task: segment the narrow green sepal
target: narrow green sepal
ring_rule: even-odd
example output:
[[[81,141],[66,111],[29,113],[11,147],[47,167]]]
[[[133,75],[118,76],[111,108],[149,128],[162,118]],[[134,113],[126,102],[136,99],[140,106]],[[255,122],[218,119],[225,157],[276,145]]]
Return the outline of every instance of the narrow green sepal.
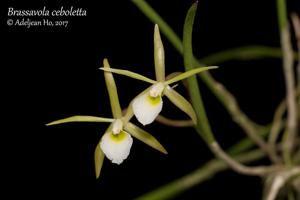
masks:
[[[99,143],[97,145],[95,149],[94,158],[95,169],[96,179],[98,179],[100,175],[103,164],[104,158],[105,156],[100,146],[100,140]]]
[[[130,77],[134,79],[140,80],[148,83],[153,84],[157,82],[144,76],[134,72],[132,72],[128,70],[117,69],[111,68],[102,68],[102,67],[98,69],[108,72],[117,73],[115,74],[124,75]]]
[[[105,71],[104,74],[106,85],[109,95],[111,108],[113,116],[113,118],[117,119],[122,117],[122,112],[117,91],[117,87],[114,80],[112,73],[108,71]],[[103,61],[104,69],[110,69],[110,66],[107,59],[104,59]]]
[[[176,76],[166,81],[165,80],[165,84],[172,84],[172,83],[180,81],[189,77],[198,73],[212,69],[215,69],[219,67],[216,66],[211,66],[207,67],[201,67],[187,71]]]
[[[155,66],[156,80],[159,82],[163,82],[165,79],[165,56],[164,49],[160,34],[158,25],[156,24],[155,23],[154,34],[154,56]]]
[[[182,96],[173,89],[171,87],[167,86],[164,91],[164,95],[167,96],[168,99],[180,109],[188,115],[192,120],[194,124],[197,124],[197,119],[196,114],[191,104]]]
[[[152,135],[135,125],[129,122],[125,125],[124,129],[134,137],[148,145],[157,150],[165,154],[167,154],[167,152],[165,148],[159,143],[157,139],[152,136]]]
[[[113,122],[114,120],[115,119],[107,118],[92,116],[82,116],[78,115],[78,116],[67,117],[67,118],[62,119],[51,122],[45,125],[48,126],[55,125],[64,123],[75,122]]]

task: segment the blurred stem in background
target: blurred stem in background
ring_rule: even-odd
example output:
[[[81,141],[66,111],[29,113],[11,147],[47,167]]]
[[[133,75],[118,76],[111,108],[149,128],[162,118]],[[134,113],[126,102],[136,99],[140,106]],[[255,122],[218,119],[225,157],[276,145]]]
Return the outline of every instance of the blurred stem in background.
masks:
[[[240,173],[251,175],[262,175],[271,171],[273,171],[273,167],[249,167],[245,166],[234,159],[226,153],[224,151],[220,146],[216,140],[210,126],[203,103],[199,86],[196,77],[191,77],[187,79],[188,83],[188,90],[190,94],[191,100],[198,118],[198,122],[195,128],[198,133],[207,144],[215,155],[226,162],[229,166],[235,170]],[[195,66],[195,59],[193,55],[192,38],[193,26],[196,12],[197,8],[197,3],[194,3],[187,13],[184,25],[183,32],[183,53],[185,70],[192,70]],[[249,132],[249,137],[261,147],[261,149],[267,153],[269,153],[265,143],[257,133],[254,126],[250,128],[253,128],[253,132]],[[234,116],[242,118],[246,119],[245,116]],[[247,126],[251,126],[251,124],[247,124]]]
[[[294,63],[293,62],[293,53],[291,41],[291,37],[289,25],[288,21],[286,4],[285,0],[277,0],[277,10],[279,26],[280,38],[283,55],[283,69],[284,73],[286,90],[287,102],[287,130],[285,131],[285,135],[283,141],[283,157],[286,164],[291,165],[291,154],[294,149],[297,129],[297,110],[295,90],[295,75],[293,67]]]
[[[244,131],[250,139],[246,139],[235,145],[228,151],[235,155],[233,158],[223,151],[215,140],[206,115],[196,77],[190,78],[188,84],[191,97],[198,119],[202,121],[195,127],[197,131],[208,144],[213,152],[223,160],[214,159],[202,166],[197,170],[179,179],[140,197],[139,199],[168,199],[199,183],[204,181],[220,171],[224,170],[230,166],[238,172],[255,175],[261,175],[266,173],[265,168],[251,168],[238,163],[243,161],[248,162],[261,159],[266,154],[273,163],[281,163],[281,159],[277,154],[277,148],[276,141],[282,129],[285,129],[285,123],[287,123],[287,135],[284,140],[283,147],[285,154],[284,158],[285,162],[291,163],[291,156],[292,148],[287,147],[287,143],[291,144],[291,138],[295,137],[295,128],[296,98],[294,86],[294,82],[290,80],[293,75],[291,68],[293,62],[293,58],[298,59],[297,54],[285,43],[289,42],[288,24],[286,18],[286,8],[284,0],[277,0],[279,21],[281,32],[281,37],[283,52],[278,48],[263,46],[252,46],[240,47],[213,54],[198,60],[193,56],[192,47],[192,30],[193,22],[197,6],[195,3],[188,12],[185,23],[183,41],[179,38],[169,25],[164,21],[148,3],[143,0],[131,0],[151,21],[159,25],[162,32],[180,54],[184,56],[184,63],[187,70],[194,67],[201,67],[205,66],[203,63],[211,65],[217,64],[231,60],[244,60],[264,58],[279,58],[284,57],[284,68],[287,86],[287,95],[288,107],[284,102],[280,104],[277,110],[272,123],[267,125],[262,126],[254,122],[246,116],[239,107],[235,98],[222,84],[218,82],[208,73],[203,73],[199,76],[202,80],[228,112],[232,118]],[[276,185],[278,191],[289,180],[290,176],[286,176],[286,174],[298,175],[298,167],[292,171],[284,171],[277,174],[278,180],[283,177],[287,177],[281,185]],[[253,152],[259,152],[259,156],[253,156],[252,152],[240,154],[253,146],[255,144],[261,149]],[[286,108],[288,111],[288,117],[287,122],[283,119]],[[269,141],[265,142],[264,137],[270,133]],[[294,157],[294,162],[298,160],[299,150]],[[246,156],[244,160],[238,159],[241,155]],[[272,167],[267,170],[273,170]],[[291,111],[292,107],[295,110]],[[269,199],[272,199],[269,194]]]

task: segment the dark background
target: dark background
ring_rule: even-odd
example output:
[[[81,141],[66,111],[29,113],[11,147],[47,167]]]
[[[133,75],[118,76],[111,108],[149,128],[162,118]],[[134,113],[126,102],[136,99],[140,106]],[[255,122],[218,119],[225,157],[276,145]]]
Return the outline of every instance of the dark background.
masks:
[[[102,72],[97,68],[102,66],[102,58],[108,58],[112,67],[129,69],[154,79],[153,54],[153,24],[129,1],[100,1],[93,3],[82,1],[49,1],[27,2],[11,0],[2,6],[1,31],[4,54],[2,53],[4,103],[5,117],[4,127],[9,126],[2,134],[5,138],[3,147],[5,184],[10,195],[21,195],[43,199],[50,196],[58,198],[63,197],[70,198],[75,196],[84,195],[82,199],[131,199],[184,175],[193,170],[213,157],[202,140],[192,128],[173,128],[155,123],[144,128],[154,135],[168,150],[169,155],[163,155],[138,141],[134,140],[130,155],[120,166],[111,164],[106,158],[99,181],[95,180],[93,158],[94,149],[108,125],[87,123],[69,124],[50,127],[44,125],[50,121],[74,115],[84,115],[111,116],[108,97]],[[194,53],[198,58],[229,48],[252,44],[279,46],[279,38],[275,2],[270,0],[223,1],[219,0],[200,0],[194,28]],[[249,62],[234,61],[221,64],[219,69],[212,74],[236,95],[243,110],[254,120],[261,124],[271,122],[273,112],[285,93],[280,60],[263,59]],[[231,171],[214,176],[215,178],[191,189],[177,198],[182,199],[260,199],[262,182],[260,178],[241,176]],[[80,7],[87,10],[87,17],[61,17],[56,20],[68,19],[70,24],[67,28],[57,27],[10,27],[6,25],[8,7],[19,9],[38,9],[44,6],[51,10],[62,7]],[[243,133],[231,120],[229,116],[206,88],[200,84],[211,125],[221,145],[225,148],[244,137]],[[181,37],[185,14],[194,1],[181,0],[175,1],[148,1]],[[126,107],[132,98],[149,85],[138,81],[115,75],[122,106]],[[166,73],[183,70],[183,59],[163,35],[166,54]],[[187,117],[165,99],[163,114],[175,118],[183,119]],[[299,11],[297,0],[289,1],[289,11]],[[186,95],[181,84],[177,90]]]

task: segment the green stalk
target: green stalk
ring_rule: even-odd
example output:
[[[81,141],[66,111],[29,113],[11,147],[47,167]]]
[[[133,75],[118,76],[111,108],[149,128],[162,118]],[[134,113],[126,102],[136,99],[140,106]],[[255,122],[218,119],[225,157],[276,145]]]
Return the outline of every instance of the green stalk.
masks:
[[[200,63],[204,63],[207,65],[214,65],[222,63],[233,60],[251,60],[265,58],[282,58],[282,52],[280,48],[274,47],[264,46],[258,45],[254,45],[252,46],[246,46],[228,49],[229,50],[225,50],[211,54],[205,57],[200,58],[199,61]],[[298,60],[297,53],[298,52],[293,52],[293,53],[295,60]]]
[[[189,91],[191,99],[191,102],[193,106],[197,116],[197,121],[196,130],[205,141],[209,144],[215,141],[215,139],[212,133],[203,103],[199,86],[198,87],[198,82],[195,76],[193,76],[187,79]],[[192,48],[192,32],[194,20],[195,15],[197,7],[197,3],[194,3],[192,7],[189,10],[186,17],[184,26],[183,39],[183,47],[184,65],[186,71],[194,69],[194,58]]]
[[[291,38],[288,22],[288,18],[287,14],[286,1],[284,0],[277,0],[277,7],[278,19],[280,35],[281,44],[283,55],[283,67],[286,86],[287,106],[287,126],[286,131],[283,138],[283,157],[287,165],[291,165],[291,158],[294,148],[297,135],[297,113],[296,96],[294,91],[295,87],[295,81],[293,65],[293,53],[290,36]]]
[[[288,22],[287,19],[287,14],[286,1],[284,0],[277,0],[277,11],[278,23],[280,30],[284,29],[288,24],[286,23]]]
[[[170,199],[182,193],[188,189],[192,187],[213,177],[217,173],[228,169],[228,165],[225,162],[218,159],[213,159],[196,170],[192,172],[187,175],[180,178],[157,189],[141,196],[135,199],[138,200],[160,200],[164,199],[165,200]],[[237,160],[242,163],[248,163],[252,161],[258,160],[264,157],[264,153],[260,150],[254,150],[248,153],[244,153],[234,157]]]

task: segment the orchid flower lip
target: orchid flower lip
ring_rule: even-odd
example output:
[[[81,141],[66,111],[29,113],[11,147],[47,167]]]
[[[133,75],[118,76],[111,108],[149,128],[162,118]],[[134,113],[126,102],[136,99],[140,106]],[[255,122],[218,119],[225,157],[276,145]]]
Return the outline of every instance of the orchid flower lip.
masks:
[[[156,87],[155,86],[151,89],[155,90],[153,91],[152,96],[150,91],[134,99],[132,106],[133,112],[139,122],[145,125],[152,123],[160,112],[161,112],[163,106],[162,95],[161,95],[164,89],[164,85],[160,83],[160,86]]]
[[[130,134],[125,131],[121,130],[118,134],[115,134],[111,131],[107,132],[103,135],[101,139],[100,146],[102,150],[105,155],[111,162],[116,164],[120,164],[129,156],[131,147],[133,142],[133,140]]]

